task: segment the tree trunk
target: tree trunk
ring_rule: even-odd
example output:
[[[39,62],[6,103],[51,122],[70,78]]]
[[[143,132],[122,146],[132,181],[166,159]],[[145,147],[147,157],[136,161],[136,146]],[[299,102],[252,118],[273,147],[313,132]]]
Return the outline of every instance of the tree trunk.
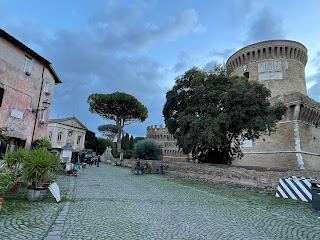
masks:
[[[121,140],[122,126],[123,128],[122,123],[122,119],[119,117],[118,119],[117,117],[116,124],[118,128],[117,139],[117,152],[120,153],[121,153]]]

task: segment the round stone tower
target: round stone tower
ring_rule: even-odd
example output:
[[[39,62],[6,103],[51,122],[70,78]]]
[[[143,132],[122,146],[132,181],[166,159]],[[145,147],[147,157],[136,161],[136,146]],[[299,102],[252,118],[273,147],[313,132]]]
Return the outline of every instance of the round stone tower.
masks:
[[[244,76],[250,79],[262,82],[267,88],[271,90],[271,97],[288,94],[295,92],[299,92],[307,96],[307,92],[305,76],[305,67],[308,59],[306,47],[298,42],[287,40],[270,40],[257,43],[244,47],[232,55],[227,61],[227,68],[231,70],[231,76]]]

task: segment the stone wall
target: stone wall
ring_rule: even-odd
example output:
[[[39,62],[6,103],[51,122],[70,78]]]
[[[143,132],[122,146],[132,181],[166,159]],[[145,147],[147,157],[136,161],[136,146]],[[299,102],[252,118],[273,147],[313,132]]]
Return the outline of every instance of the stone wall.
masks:
[[[185,178],[189,180],[207,183],[228,185],[242,188],[251,189],[255,191],[271,194],[275,194],[278,186],[279,179],[294,176],[302,176],[307,178],[316,179],[320,179],[320,171],[306,170],[290,170],[283,168],[257,167],[245,167],[229,165],[198,164],[183,162],[165,162],[154,160],[147,160],[152,166],[154,174],[159,164],[164,164],[164,174],[169,176]],[[120,161],[118,158],[111,161],[107,161],[107,163],[130,168],[135,163],[134,159]]]

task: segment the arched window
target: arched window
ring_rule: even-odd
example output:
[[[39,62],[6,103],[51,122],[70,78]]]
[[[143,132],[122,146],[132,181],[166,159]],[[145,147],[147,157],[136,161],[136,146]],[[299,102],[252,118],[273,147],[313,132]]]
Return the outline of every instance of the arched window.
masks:
[[[62,139],[62,132],[59,132],[58,135],[57,141],[61,141]]]
[[[77,144],[78,146],[81,142],[81,136],[78,136],[77,140]]]
[[[51,142],[52,140],[52,133],[53,132],[49,131],[48,137]]]

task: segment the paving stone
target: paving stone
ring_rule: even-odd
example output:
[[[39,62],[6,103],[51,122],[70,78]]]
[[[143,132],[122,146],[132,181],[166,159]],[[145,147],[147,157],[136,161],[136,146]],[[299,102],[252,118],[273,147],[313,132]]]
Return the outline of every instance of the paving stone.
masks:
[[[270,239],[320,239],[320,225],[319,214],[311,209],[311,204],[290,200],[286,200],[237,189],[190,182],[165,176],[153,175],[132,175],[130,169],[102,164],[99,168],[95,167],[87,168],[80,171],[77,177],[61,177],[57,183],[70,188],[69,194],[70,200],[58,204],[48,203],[31,203],[27,202],[24,204],[33,204],[32,212],[25,211],[0,215],[0,239],[43,239],[47,240],[90,239],[189,239],[241,239],[245,240]]]

